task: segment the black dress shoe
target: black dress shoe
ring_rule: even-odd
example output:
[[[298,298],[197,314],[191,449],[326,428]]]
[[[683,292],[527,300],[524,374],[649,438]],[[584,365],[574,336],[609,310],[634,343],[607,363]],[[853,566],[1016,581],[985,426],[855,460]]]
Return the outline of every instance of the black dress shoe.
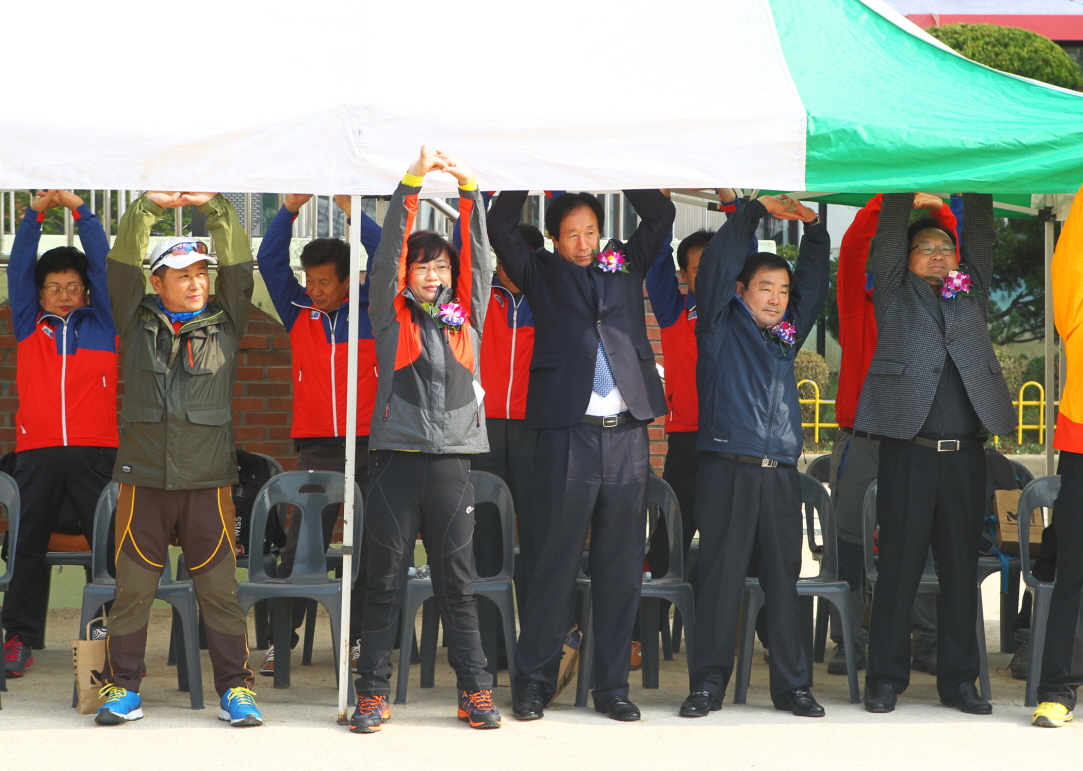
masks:
[[[610,698],[603,704],[595,704],[596,712],[608,714],[612,719],[625,722],[638,721],[642,717],[639,708],[624,695],[618,694]]]
[[[710,711],[718,711],[721,706],[721,702],[719,698],[710,692],[702,691],[691,693],[684,701],[681,706],[678,714],[683,717],[700,717],[707,716]]]
[[[775,701],[775,708],[781,710],[790,710],[795,716],[810,717],[821,717],[825,716],[825,710],[815,699],[810,691],[802,689],[794,689],[785,694],[781,699]]]
[[[982,699],[973,683],[963,683],[958,686],[954,694],[948,697],[941,697],[941,703],[947,706],[957,708],[962,712],[970,714],[987,715],[992,713],[992,704]]]
[[[526,721],[539,719],[544,716],[544,702],[541,683],[531,682],[522,688],[513,702],[512,711],[515,718]]]
[[[864,702],[866,711],[873,713],[888,713],[894,711],[897,699],[897,695],[890,683],[877,682],[873,683],[866,683]]]

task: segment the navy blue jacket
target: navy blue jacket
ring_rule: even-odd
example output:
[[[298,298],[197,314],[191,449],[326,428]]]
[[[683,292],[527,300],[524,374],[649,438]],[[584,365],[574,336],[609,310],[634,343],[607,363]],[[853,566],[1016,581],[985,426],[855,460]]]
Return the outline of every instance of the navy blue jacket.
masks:
[[[700,402],[697,450],[741,454],[796,465],[803,445],[800,403],[793,370],[794,359],[825,303],[829,279],[830,237],[822,224],[806,226],[792,283],[786,319],[797,328],[797,343],[787,347],[765,330],[760,329],[736,294],[736,280],[746,260],[749,240],[767,209],[755,200],[739,209],[718,231],[703,251],[697,276],[698,321],[697,334],[699,353],[697,379]]]
[[[676,208],[663,194],[654,190],[631,190],[624,193],[642,220],[623,250],[628,271],[607,273],[594,266],[582,267],[540,248],[536,253],[527,246],[517,228],[527,191],[503,191],[489,212],[488,231],[491,244],[510,279],[525,293],[535,317],[535,341],[527,403],[526,428],[536,429],[568,427],[580,423],[590,402],[599,338],[603,343],[615,381],[631,414],[638,420],[648,420],[666,413],[666,402],[645,325],[643,281],[672,225]]]

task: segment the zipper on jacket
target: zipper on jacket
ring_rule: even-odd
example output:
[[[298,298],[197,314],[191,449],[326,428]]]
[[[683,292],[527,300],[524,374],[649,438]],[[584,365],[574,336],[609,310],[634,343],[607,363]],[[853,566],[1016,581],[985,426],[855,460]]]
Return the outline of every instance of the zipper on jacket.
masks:
[[[191,341],[191,336],[186,339],[189,358],[190,367],[194,367],[194,360]]]
[[[334,318],[329,314],[325,314],[328,319],[331,334],[330,357],[331,383],[331,397],[333,436],[338,437],[337,402],[336,359],[336,340],[335,329],[337,322],[338,310],[336,309]]]
[[[518,305],[512,297],[513,314],[512,325],[511,356],[509,375],[509,380],[506,399],[506,409],[505,418],[510,420],[510,407],[514,382],[515,370],[515,361],[517,334],[518,328],[517,323]]]
[[[68,446],[67,416],[66,411],[66,375],[67,353],[67,340],[68,326],[67,319],[63,319],[62,367],[60,388],[61,392],[61,412],[63,443],[64,447]]]

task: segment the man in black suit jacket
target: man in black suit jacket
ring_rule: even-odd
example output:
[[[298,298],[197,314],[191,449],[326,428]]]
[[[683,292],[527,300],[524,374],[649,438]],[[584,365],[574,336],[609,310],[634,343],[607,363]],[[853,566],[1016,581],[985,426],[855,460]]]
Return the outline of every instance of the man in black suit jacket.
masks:
[[[595,651],[593,696],[596,710],[620,721],[639,720],[639,709],[627,699],[631,634],[637,614],[643,569],[647,478],[650,470],[647,424],[667,409],[645,323],[642,283],[673,223],[675,206],[659,191],[625,191],[642,221],[626,245],[615,244],[598,254],[605,210],[589,193],[564,194],[551,201],[544,221],[557,253],[529,249],[517,228],[526,192],[503,192],[487,219],[491,243],[508,275],[527,297],[535,317],[535,340],[525,426],[539,431],[535,459],[535,521],[536,567],[528,583],[534,587],[522,612],[520,637],[516,653],[515,717],[525,720],[542,718],[544,704],[553,697],[563,638],[573,611],[576,579],[589,526]]]
[[[885,194],[872,255],[878,344],[863,387],[854,429],[881,437],[877,503],[879,526],[879,575],[874,594],[870,630],[865,706],[869,712],[890,712],[910,681],[910,611],[931,544],[941,587],[938,596],[937,687],[942,703],[972,714],[990,714],[992,705],[980,698],[973,683],[978,676],[976,563],[985,507],[986,464],[983,446],[988,431],[1003,435],[1017,426],[1013,406],[988,333],[987,304],[992,277],[993,219],[991,195],[964,195],[964,263],[960,263],[954,236],[927,219],[907,227],[915,194]]]

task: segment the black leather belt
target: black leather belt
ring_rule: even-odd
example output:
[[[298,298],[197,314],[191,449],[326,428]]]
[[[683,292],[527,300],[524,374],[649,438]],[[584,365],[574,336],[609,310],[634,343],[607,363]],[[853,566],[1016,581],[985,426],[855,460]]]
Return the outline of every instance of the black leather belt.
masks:
[[[910,440],[917,445],[937,450],[939,452],[953,452],[972,447],[983,446],[988,436],[983,435],[981,436],[963,439],[943,439],[937,440],[916,436]]]
[[[634,419],[630,412],[626,411],[618,414],[605,416],[599,416],[587,415],[582,418],[580,422],[584,424],[596,425],[608,428],[621,426],[633,421]]]
[[[881,439],[882,435],[873,434],[869,432],[856,430],[850,427],[840,426],[839,431],[843,433],[847,433],[851,435],[869,440],[877,441]]]
[[[780,465],[778,461],[768,458],[721,452],[713,452],[714,455],[724,458],[754,465],[766,468],[774,468]]]

